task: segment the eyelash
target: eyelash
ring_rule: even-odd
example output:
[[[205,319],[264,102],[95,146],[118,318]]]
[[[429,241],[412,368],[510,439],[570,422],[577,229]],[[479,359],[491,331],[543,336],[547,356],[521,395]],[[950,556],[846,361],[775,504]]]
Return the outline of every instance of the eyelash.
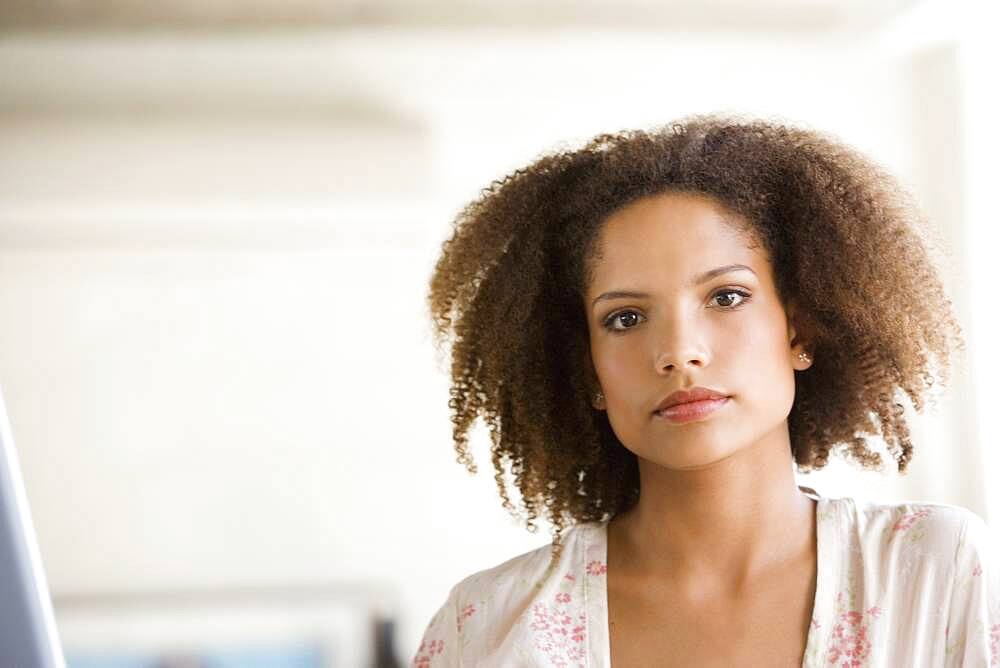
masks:
[[[735,289],[723,289],[716,292],[712,295],[712,300],[721,295],[732,294],[737,294],[741,296],[742,300],[738,304],[731,306],[719,307],[725,311],[732,311],[738,309],[751,300],[751,294],[743,290]],[[612,313],[603,322],[603,327],[614,334],[621,334],[635,327],[629,327],[622,329],[616,328],[612,326],[615,319],[622,315],[629,313],[635,313],[634,309],[626,309]]]

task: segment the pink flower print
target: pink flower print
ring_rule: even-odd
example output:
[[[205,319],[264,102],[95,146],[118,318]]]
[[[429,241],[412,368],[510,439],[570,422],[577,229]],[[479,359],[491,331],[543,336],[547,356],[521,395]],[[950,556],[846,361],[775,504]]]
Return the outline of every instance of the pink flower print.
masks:
[[[873,617],[878,617],[882,611],[878,606],[874,606],[870,608],[865,612]]]
[[[571,599],[571,593],[575,587],[575,582],[576,578],[571,574],[566,574],[563,579],[559,584],[559,593],[556,594],[556,602],[562,604],[569,603]]]
[[[547,631],[550,627],[550,615],[546,608],[543,604],[540,603],[535,605],[532,609],[534,620],[531,625],[532,630],[539,631]]]
[[[476,611],[476,607],[472,604],[468,604],[462,610],[457,617],[457,625],[459,633],[461,634],[465,618],[471,617]]]
[[[924,508],[912,513],[904,513],[896,522],[891,529],[891,532],[904,532],[907,530],[920,520],[927,516],[931,512],[929,508]]]
[[[981,565],[977,563],[975,567],[972,572],[972,576],[975,577],[981,575],[982,571]]]
[[[867,658],[871,649],[871,644],[867,636],[868,627],[863,622],[863,614],[856,611],[848,611],[840,614],[837,622],[834,626],[832,643],[828,651],[828,663],[836,664],[841,668],[859,668],[863,665],[862,660]]]
[[[533,642],[536,648],[545,654],[550,665],[566,668],[573,666],[585,667],[586,612],[572,605],[573,597],[567,590],[555,593],[552,606],[539,602],[532,607],[532,622],[529,626],[533,632]],[[567,575],[565,579],[571,582],[576,578]]]
[[[1000,666],[1000,624],[995,624],[990,629],[990,653],[991,657],[990,666]]]
[[[429,668],[433,657],[442,653],[444,649],[444,640],[433,640],[428,643],[427,641],[422,642],[413,661],[413,668]]]
[[[534,633],[534,646],[545,654],[551,665],[567,667],[573,665],[583,666],[585,651],[584,645],[586,624],[585,613],[568,614],[559,608],[550,608],[539,602],[533,608],[533,622],[530,627]]]
[[[597,560],[595,560],[588,563],[586,568],[586,572],[590,575],[595,576],[602,575],[606,574],[607,570],[607,565]]]

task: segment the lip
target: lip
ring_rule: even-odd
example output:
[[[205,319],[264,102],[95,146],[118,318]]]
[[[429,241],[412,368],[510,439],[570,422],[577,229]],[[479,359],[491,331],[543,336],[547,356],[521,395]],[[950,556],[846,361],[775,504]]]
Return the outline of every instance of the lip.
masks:
[[[657,406],[653,413],[660,413],[670,408],[688,403],[695,403],[707,401],[711,402],[730,398],[721,392],[707,388],[695,386],[687,390],[679,390],[672,393],[663,399]]]
[[[677,423],[683,423],[702,419],[715,412],[729,401],[729,397],[722,396],[714,398],[675,404],[654,413],[657,418],[664,419]]]

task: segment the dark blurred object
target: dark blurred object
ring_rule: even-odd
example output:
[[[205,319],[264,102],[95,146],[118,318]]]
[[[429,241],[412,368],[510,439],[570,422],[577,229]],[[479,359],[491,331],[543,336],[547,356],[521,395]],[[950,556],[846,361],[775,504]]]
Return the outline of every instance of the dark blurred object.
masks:
[[[374,643],[371,668],[401,668],[402,664],[397,657],[394,646],[395,622],[394,620],[376,615],[373,619],[373,635]]]
[[[156,664],[156,668],[207,668],[205,664],[196,656],[189,656],[179,655],[177,656],[171,656],[160,659]]]

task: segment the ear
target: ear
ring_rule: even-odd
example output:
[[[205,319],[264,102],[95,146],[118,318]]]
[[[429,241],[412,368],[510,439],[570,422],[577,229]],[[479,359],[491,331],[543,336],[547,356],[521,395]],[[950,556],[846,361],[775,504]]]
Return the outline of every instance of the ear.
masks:
[[[804,309],[800,307],[793,299],[786,307],[787,333],[793,369],[804,370],[809,368],[813,362],[815,330],[810,319]]]
[[[585,389],[587,393],[587,399],[590,405],[596,410],[602,410],[606,409],[606,399],[604,398],[602,389],[595,370],[593,366],[593,362],[588,351],[585,357],[584,363],[586,371],[586,378]],[[597,395],[601,395],[599,399]]]

